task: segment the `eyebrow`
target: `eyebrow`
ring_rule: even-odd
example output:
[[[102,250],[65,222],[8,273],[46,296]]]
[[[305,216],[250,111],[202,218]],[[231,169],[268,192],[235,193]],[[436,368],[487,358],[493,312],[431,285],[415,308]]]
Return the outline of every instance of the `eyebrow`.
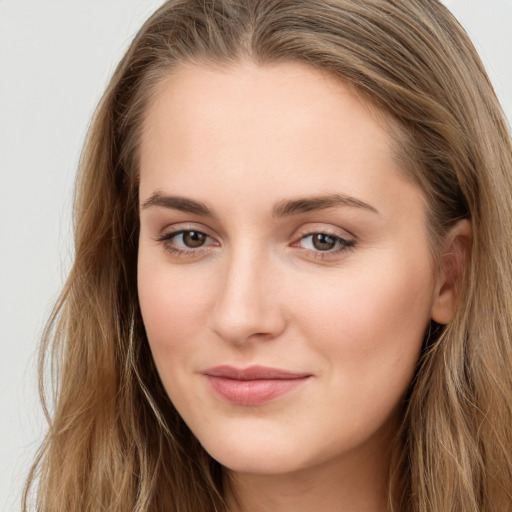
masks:
[[[189,213],[207,217],[215,218],[215,216],[210,208],[207,207],[204,203],[178,196],[173,196],[165,195],[159,192],[154,192],[142,205],[142,209],[146,209],[153,206],[170,209],[173,209]]]
[[[378,210],[372,206],[358,199],[341,194],[327,194],[329,195],[313,196],[291,200],[286,200],[279,203],[273,208],[273,217],[283,217],[332,208],[342,206],[360,208],[365,209],[374,213],[379,214]]]
[[[328,194],[281,201],[275,205],[272,211],[272,217],[277,218],[291,216],[309,212],[327,209],[340,206],[358,208],[364,209],[374,213],[379,214],[378,210],[367,203],[355,198],[341,194]],[[165,195],[159,192],[155,192],[142,205],[142,209],[146,209],[154,206],[163,208],[179,210],[184,212],[212,218],[216,218],[216,214],[202,202],[179,196]]]

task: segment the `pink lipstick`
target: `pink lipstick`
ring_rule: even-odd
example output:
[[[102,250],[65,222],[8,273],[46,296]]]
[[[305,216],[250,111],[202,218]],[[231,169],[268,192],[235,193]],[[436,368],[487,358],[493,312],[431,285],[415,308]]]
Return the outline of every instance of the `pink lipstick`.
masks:
[[[265,403],[293,390],[308,380],[311,374],[297,373],[275,368],[259,366],[252,366],[244,369],[240,369],[227,365],[221,365],[209,369],[203,372],[215,394],[224,400],[237,405],[253,406]]]

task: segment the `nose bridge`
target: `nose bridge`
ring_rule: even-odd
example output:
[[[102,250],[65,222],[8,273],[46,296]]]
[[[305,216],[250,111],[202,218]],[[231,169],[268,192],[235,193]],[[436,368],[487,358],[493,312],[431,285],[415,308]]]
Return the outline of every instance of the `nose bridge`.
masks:
[[[221,282],[212,314],[212,329],[224,339],[233,342],[243,342],[257,335],[268,338],[276,336],[284,326],[284,320],[276,300],[276,294],[272,293],[277,272],[271,260],[260,247],[254,247],[255,244],[247,244],[233,249],[226,257],[223,268],[223,273],[218,280]]]

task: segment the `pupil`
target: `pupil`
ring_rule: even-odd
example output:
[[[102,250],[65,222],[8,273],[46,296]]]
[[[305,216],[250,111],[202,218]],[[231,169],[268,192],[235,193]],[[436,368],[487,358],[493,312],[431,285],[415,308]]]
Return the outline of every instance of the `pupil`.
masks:
[[[201,246],[205,243],[206,235],[202,233],[193,231],[188,231],[183,234],[183,240],[186,246],[193,248],[196,248]]]
[[[334,248],[336,242],[334,237],[324,234],[317,234],[313,236],[313,246],[318,250],[324,251],[329,250]]]

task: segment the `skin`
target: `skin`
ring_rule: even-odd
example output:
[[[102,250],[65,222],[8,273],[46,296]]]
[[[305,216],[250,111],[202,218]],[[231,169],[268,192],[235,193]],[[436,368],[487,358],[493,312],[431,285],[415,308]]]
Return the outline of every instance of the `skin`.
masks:
[[[390,440],[397,427],[399,402],[411,381],[428,320],[449,321],[454,310],[454,271],[436,273],[427,237],[425,204],[422,192],[399,170],[382,113],[359,100],[344,84],[296,62],[262,67],[246,62],[226,69],[197,64],[179,68],[163,81],[151,101],[145,117],[140,155],[140,229],[138,283],[140,303],[150,346],[163,383],[176,408],[207,451],[226,468],[227,501],[233,511],[385,511]],[[310,374],[305,382],[290,392],[257,406],[245,406],[226,402],[214,394],[203,371],[221,363],[243,368],[256,364]],[[282,202],[335,194],[348,196],[368,206],[353,202],[282,215]],[[165,200],[170,195],[203,203],[211,212],[182,210],[188,203]],[[205,233],[203,246],[186,247],[192,238],[172,234],[185,230]],[[336,242],[330,250],[313,245],[312,233],[326,233]]]

